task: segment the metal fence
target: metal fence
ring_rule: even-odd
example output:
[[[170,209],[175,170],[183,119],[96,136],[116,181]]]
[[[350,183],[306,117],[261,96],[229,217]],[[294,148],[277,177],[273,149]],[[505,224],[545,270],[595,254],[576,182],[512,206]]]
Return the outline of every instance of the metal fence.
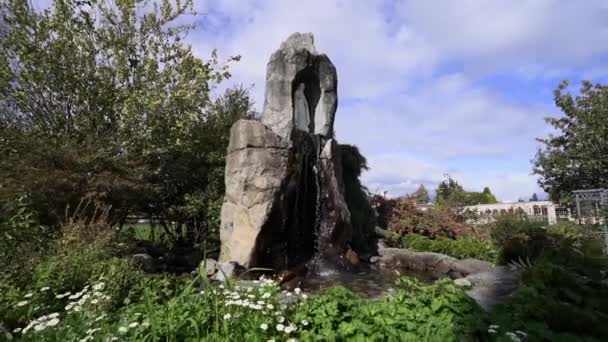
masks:
[[[601,241],[603,244],[603,250],[605,254],[608,254],[608,223],[606,218],[608,217],[608,189],[591,189],[589,190],[579,190],[573,191],[576,200],[577,214],[577,222],[580,224],[598,224],[602,227],[600,231],[594,233],[594,237]]]

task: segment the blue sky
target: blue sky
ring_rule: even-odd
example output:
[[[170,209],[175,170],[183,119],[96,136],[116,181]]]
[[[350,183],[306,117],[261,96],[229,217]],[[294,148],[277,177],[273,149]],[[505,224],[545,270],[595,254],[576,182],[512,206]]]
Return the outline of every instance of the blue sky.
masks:
[[[466,189],[479,191],[488,185],[501,200],[510,201],[539,192],[536,176],[531,175],[531,161],[538,146],[534,139],[552,132],[542,117],[560,114],[553,104],[552,91],[562,79],[571,79],[575,91],[581,78],[604,83],[608,76],[608,0],[565,1],[561,0],[434,0],[267,0],[195,0],[198,28],[188,39],[196,53],[206,59],[213,48],[217,48],[221,58],[240,53],[242,60],[231,68],[233,77],[220,88],[235,84],[251,86],[258,109],[262,110],[266,62],[271,54],[291,32],[312,32],[315,36],[317,49],[330,57],[338,70],[340,104],[335,122],[338,141],[358,145],[368,160],[371,169],[362,176],[370,190],[398,195],[413,191],[421,183],[433,189],[446,172],[461,182]]]

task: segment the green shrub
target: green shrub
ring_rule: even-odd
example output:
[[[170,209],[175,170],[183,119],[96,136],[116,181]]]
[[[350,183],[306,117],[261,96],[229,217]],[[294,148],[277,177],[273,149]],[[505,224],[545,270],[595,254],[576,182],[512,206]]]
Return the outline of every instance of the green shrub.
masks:
[[[451,341],[473,340],[480,330],[480,321],[475,318],[479,313],[476,305],[458,288],[449,280],[439,281],[432,285],[424,285],[411,279],[401,279],[397,286],[398,290],[394,295],[384,300],[372,301],[361,298],[343,288],[332,288],[314,297],[302,305],[297,307],[294,320],[298,322],[305,321],[310,323],[302,329],[300,341]]]
[[[550,243],[545,226],[545,222],[531,221],[524,217],[513,215],[504,215],[498,218],[491,229],[491,237],[499,251],[498,262],[502,264],[508,263],[512,261],[527,260],[532,260],[540,256],[545,249],[549,247]]]
[[[31,273],[40,259],[52,236],[47,228],[38,223],[37,213],[31,209],[29,198],[24,195],[19,197],[17,201],[0,208],[0,269],[2,273],[0,275],[0,281],[11,282],[17,285],[23,285],[29,282]]]
[[[372,254],[376,251],[377,240],[375,232],[376,220],[376,216],[370,201],[367,189],[361,183],[360,179],[361,172],[368,169],[365,157],[360,152],[356,146],[343,144],[338,146],[342,166],[345,194],[345,200],[351,215],[351,223],[353,231],[352,240],[352,246],[355,251],[359,253]]]
[[[591,272],[588,267],[579,268],[557,264],[547,258],[543,257],[533,266],[523,274],[523,285],[517,290],[508,304],[497,308],[493,315],[492,321],[501,326],[511,330],[523,330],[527,332],[530,340],[561,341],[604,341],[608,339],[608,328],[605,324],[608,320],[608,284],[602,278],[601,270],[597,268]]]
[[[468,239],[464,238],[455,240],[442,237],[432,239],[419,235],[412,234],[404,236],[401,240],[401,247],[417,251],[425,251],[446,254],[459,259],[472,258],[483,260],[495,263],[498,252],[491,242],[475,239]]]

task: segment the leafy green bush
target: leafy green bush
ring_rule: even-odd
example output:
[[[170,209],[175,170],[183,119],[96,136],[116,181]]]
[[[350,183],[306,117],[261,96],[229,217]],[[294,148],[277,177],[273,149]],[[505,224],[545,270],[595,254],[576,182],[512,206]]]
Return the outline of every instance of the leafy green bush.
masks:
[[[523,274],[523,285],[517,290],[508,304],[497,308],[493,314],[492,321],[510,330],[525,330],[528,334],[530,340],[555,341],[604,341],[608,339],[608,328],[605,324],[608,320],[608,285],[603,277],[600,269],[596,268],[592,270],[581,264],[582,267],[560,265],[544,257]]]
[[[418,251],[423,251],[440,253],[449,255],[453,257],[462,259],[467,258],[473,258],[491,262],[495,262],[498,253],[492,242],[475,239],[470,239],[464,238],[455,240],[442,237],[432,239],[422,236],[413,234],[409,234],[401,238],[401,247]]]
[[[467,296],[449,280],[443,280],[431,285],[424,285],[411,279],[401,279],[397,286],[398,290],[394,295],[384,300],[372,301],[360,298],[344,288],[333,288],[328,290],[297,307],[294,320],[298,322],[305,321],[310,323],[302,329],[300,341],[344,341],[348,340],[359,341],[453,341],[472,340],[481,330],[476,316],[479,314],[477,306]]]
[[[547,234],[545,223],[537,221],[533,221],[521,216],[513,215],[503,215],[498,218],[491,229],[491,237],[499,251],[498,262],[504,264],[512,261],[527,260],[532,260],[540,256],[543,251],[550,245],[550,240]]]
[[[356,252],[360,253],[373,254],[376,250],[377,240],[375,232],[376,220],[375,214],[371,204],[367,190],[361,183],[359,178],[362,172],[368,168],[366,160],[355,145],[338,145],[342,166],[345,191],[345,200],[351,214],[351,222],[353,230],[352,241],[352,247]]]
[[[0,209],[0,268],[2,272],[0,276],[0,281],[10,281],[20,285],[28,282],[30,274],[35,267],[49,241],[52,236],[46,227],[39,224],[37,218],[37,214],[30,207],[29,197],[22,195],[15,202]]]

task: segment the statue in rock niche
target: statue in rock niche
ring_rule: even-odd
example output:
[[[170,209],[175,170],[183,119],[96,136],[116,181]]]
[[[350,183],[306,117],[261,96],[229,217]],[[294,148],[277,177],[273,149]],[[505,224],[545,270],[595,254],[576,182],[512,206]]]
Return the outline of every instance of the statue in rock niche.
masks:
[[[294,95],[294,118],[295,124],[297,129],[307,132],[309,132],[310,127],[310,112],[307,99],[304,92],[305,88],[305,83],[300,83],[297,88]]]

